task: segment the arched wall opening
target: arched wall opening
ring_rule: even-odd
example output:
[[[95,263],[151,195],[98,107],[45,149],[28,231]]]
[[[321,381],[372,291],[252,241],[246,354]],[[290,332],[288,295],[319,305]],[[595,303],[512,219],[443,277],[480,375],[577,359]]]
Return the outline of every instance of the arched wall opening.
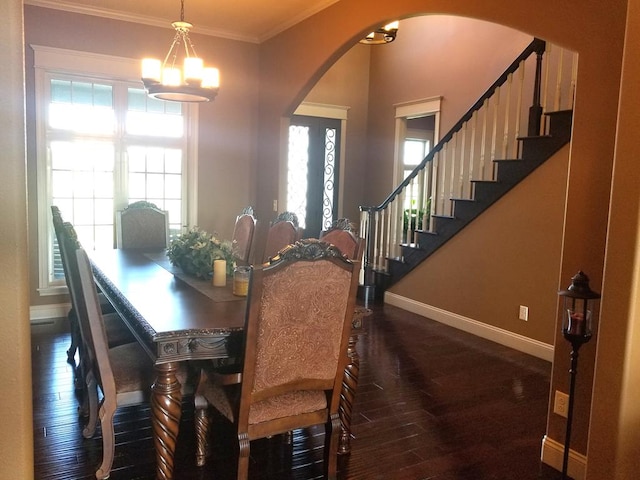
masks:
[[[578,269],[587,271],[595,289],[601,290],[604,265],[607,222],[617,108],[615,102],[619,90],[626,3],[618,0],[612,4],[585,6],[576,1],[558,3],[546,0],[533,6],[524,0],[512,2],[495,1],[490,3],[430,1],[406,0],[392,3],[379,1],[370,2],[365,10],[361,10],[355,1],[346,0],[337,3],[304,22],[284,32],[261,46],[261,86],[259,124],[259,167],[258,204],[270,205],[278,190],[277,167],[283,144],[280,134],[281,123],[332,64],[374,25],[396,18],[405,18],[427,13],[448,14],[485,20],[526,32],[576,51],[580,56],[573,124],[572,142],[568,156],[565,202],[561,224],[562,236],[556,290],[564,285]],[[580,418],[589,418],[590,401],[597,342],[581,352],[584,388]],[[569,350],[555,328],[555,346],[552,390],[565,382],[565,365]],[[589,422],[585,420],[574,434],[574,449],[585,454],[589,433]],[[550,414],[547,435],[560,440],[564,430],[564,422]],[[606,98],[612,101],[593,101]]]

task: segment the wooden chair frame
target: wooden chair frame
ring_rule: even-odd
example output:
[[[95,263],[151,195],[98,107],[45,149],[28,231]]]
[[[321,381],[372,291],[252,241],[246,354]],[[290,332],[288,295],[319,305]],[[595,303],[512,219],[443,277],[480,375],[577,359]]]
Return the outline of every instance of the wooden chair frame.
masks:
[[[238,401],[231,401],[232,417],[237,430],[239,451],[237,479],[246,479],[248,474],[248,461],[251,440],[289,432],[295,429],[325,423],[325,473],[328,478],[335,478],[337,470],[338,443],[341,425],[339,411],[343,377],[348,360],[347,351],[357,290],[359,262],[347,259],[335,246],[312,239],[305,239],[283,249],[270,265],[252,270],[245,333],[244,361]],[[296,292],[273,291],[271,280],[279,275],[290,275],[294,284],[297,270],[291,268],[297,264],[308,266],[309,262],[319,262],[333,272],[348,271],[348,279],[341,299],[335,298],[340,317],[340,330],[335,364],[331,364],[331,378],[303,377],[289,380],[265,389],[254,389],[254,382],[259,376],[257,367],[261,350],[258,343],[263,330],[260,325],[266,312],[263,306],[264,299],[279,295],[291,295],[294,302]],[[322,408],[297,413],[290,416],[283,415],[258,422],[250,421],[250,411],[260,402],[269,401],[284,395],[296,394],[303,391],[317,392],[324,391],[326,395],[326,402]],[[215,374],[204,372],[197,397],[215,398],[207,389],[216,381]],[[315,279],[319,292],[323,291],[323,281],[332,283],[336,278]],[[302,313],[308,322],[310,312]],[[207,436],[200,431],[198,438]],[[327,359],[331,363],[335,359]]]

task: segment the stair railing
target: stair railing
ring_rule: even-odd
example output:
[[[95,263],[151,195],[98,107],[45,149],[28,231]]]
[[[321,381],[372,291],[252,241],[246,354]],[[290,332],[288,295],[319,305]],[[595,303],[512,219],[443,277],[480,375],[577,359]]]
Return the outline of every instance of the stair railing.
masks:
[[[452,199],[473,199],[473,180],[493,180],[495,174],[494,159],[520,159],[520,137],[546,134],[548,128],[544,113],[572,109],[577,69],[577,55],[535,38],[480,98],[433,148],[424,159],[379,206],[361,206],[360,232],[364,233],[365,241],[363,285],[365,289],[365,297],[369,298],[375,289],[375,272],[387,272],[389,258],[401,259],[401,245],[416,243],[416,230],[432,232],[432,218],[436,216],[454,216]],[[532,98],[531,106],[526,110],[523,98]]]

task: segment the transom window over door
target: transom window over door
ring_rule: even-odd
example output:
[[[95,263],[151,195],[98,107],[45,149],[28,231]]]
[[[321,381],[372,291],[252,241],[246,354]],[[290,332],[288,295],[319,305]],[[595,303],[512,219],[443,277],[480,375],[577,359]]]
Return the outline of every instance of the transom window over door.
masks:
[[[184,195],[187,182],[187,152],[194,149],[186,126],[190,124],[189,108],[182,104],[149,98],[139,82],[132,82],[118,78],[98,78],[81,74],[60,73],[51,68],[38,71],[36,67],[38,114],[38,189],[40,265],[40,290],[41,294],[58,293],[64,285],[61,269],[57,265],[59,259],[50,217],[50,205],[57,205],[60,209],[64,220],[72,223],[83,246],[88,249],[114,248],[114,212],[137,200],[146,200],[169,212],[171,234],[178,233],[187,222],[187,200]]]

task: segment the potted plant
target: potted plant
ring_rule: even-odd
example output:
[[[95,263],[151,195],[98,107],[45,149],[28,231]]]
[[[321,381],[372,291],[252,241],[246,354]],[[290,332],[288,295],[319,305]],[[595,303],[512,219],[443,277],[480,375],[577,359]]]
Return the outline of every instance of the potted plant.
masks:
[[[219,259],[227,260],[227,273],[232,274],[234,266],[234,260],[231,242],[219,239],[214,235],[208,233],[196,227],[192,227],[185,233],[180,234],[171,240],[167,251],[167,255],[171,263],[184,271],[182,272],[201,278],[207,278],[211,276],[213,261]]]

